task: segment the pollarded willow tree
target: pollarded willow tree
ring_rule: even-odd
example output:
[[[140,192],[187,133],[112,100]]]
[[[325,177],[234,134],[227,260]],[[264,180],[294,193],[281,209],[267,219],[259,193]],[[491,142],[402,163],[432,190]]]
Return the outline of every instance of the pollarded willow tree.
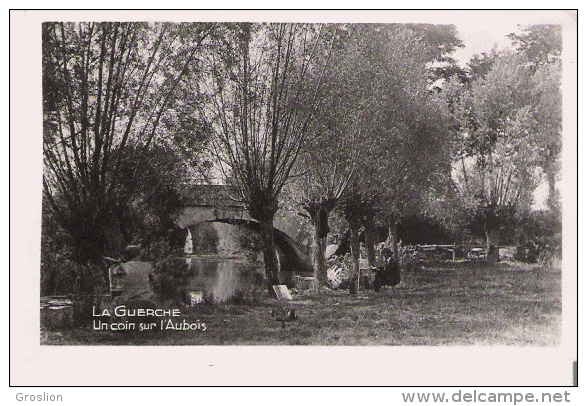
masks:
[[[335,27],[319,24],[242,23],[221,25],[222,35],[217,37],[220,42],[209,54],[209,69],[211,76],[205,84],[209,99],[208,106],[203,112],[210,121],[214,132],[213,152],[227,181],[237,186],[252,218],[258,220],[261,225],[263,252],[268,289],[279,283],[277,275],[278,265],[275,250],[273,223],[279,204],[279,197],[307,140],[310,127],[321,98],[324,74],[335,39]]]
[[[455,158],[453,175],[461,201],[461,206],[466,208],[471,220],[471,226],[485,233],[488,250],[491,246],[499,247],[500,233],[505,225],[514,221],[516,214],[522,209],[530,207],[533,192],[539,178],[540,148],[543,133],[539,127],[539,102],[531,69],[526,58],[520,55],[506,53],[496,58],[489,73],[464,88],[454,111],[460,127],[459,147]]]
[[[337,40],[324,79],[324,96],[320,103],[310,135],[304,147],[296,169],[296,173],[289,189],[290,194],[309,219],[313,228],[312,257],[316,279],[321,286],[327,283],[326,261],[324,257],[327,237],[330,230],[328,221],[331,213],[337,205],[353,177],[353,173],[364,158],[361,153],[368,121],[371,114],[371,104],[377,84],[372,79],[370,61],[365,58],[361,49],[360,30],[358,25],[339,25]]]
[[[64,231],[74,260],[82,262],[100,263],[103,255],[115,255],[128,242],[123,229],[124,218],[139,195],[148,200],[145,190],[160,190],[161,180],[148,175],[168,173],[177,162],[156,152],[174,145],[172,132],[165,128],[164,122],[183,79],[198,76],[193,63],[215,24],[95,23],[43,23],[43,43],[44,173],[43,178],[44,208]]]
[[[360,148],[360,165],[354,173],[354,179],[347,189],[348,193],[340,206],[351,229],[351,246],[357,247],[356,236],[359,225],[364,227],[368,260],[374,261],[373,230],[375,226],[387,226],[393,246],[397,246],[396,230],[397,221],[403,216],[421,211],[423,206],[421,196],[426,195],[429,189],[442,173],[446,172],[449,162],[447,141],[450,135],[446,113],[435,92],[430,92],[429,67],[431,62],[427,45],[420,42],[411,29],[398,25],[381,27],[365,33],[363,40],[367,43],[359,48],[364,50],[362,56],[371,67],[372,97],[369,101],[369,110],[363,131],[364,135]]]
[[[330,231],[329,224],[329,217],[344,193],[353,175],[357,160],[357,149],[353,144],[352,139],[360,137],[361,131],[348,122],[352,127],[343,131],[351,131],[350,138],[339,137],[336,132],[325,132],[309,143],[314,153],[310,154],[305,154],[299,163],[301,172],[295,177],[295,182],[290,188],[291,193],[299,206],[303,207],[304,215],[310,220],[313,230],[312,253],[312,260],[316,279],[321,286],[327,283],[325,253],[327,237]],[[342,119],[340,124],[345,124]]]
[[[325,242],[329,230],[328,219],[332,209],[338,210],[346,220],[350,228],[351,248],[357,268],[359,251],[358,232],[364,227],[369,260],[374,260],[374,227],[390,221],[393,228],[399,216],[420,208],[418,197],[426,191],[442,163],[449,168],[448,149],[443,143],[448,133],[446,115],[434,92],[430,92],[430,66],[443,51],[435,48],[438,44],[424,44],[412,30],[402,25],[351,24],[339,26],[340,40],[334,50],[324,83],[324,95],[309,139],[299,163],[298,176],[292,186],[299,202],[314,226],[313,260],[318,283],[326,283],[326,271],[324,252]]]
[[[427,94],[423,92],[411,104],[404,120],[394,147],[382,150],[386,157],[385,161],[394,163],[383,168],[383,184],[388,185],[377,198],[377,209],[380,226],[385,226],[388,231],[388,241],[397,256],[399,243],[398,228],[402,218],[426,213],[430,208],[430,204],[442,197],[443,192],[450,183],[450,161],[451,143],[455,133],[450,127],[449,114],[436,93]]]

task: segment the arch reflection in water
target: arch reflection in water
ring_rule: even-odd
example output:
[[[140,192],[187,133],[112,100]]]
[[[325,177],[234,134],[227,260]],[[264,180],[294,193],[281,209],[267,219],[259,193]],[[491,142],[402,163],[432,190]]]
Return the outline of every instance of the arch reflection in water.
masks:
[[[252,292],[263,288],[264,273],[261,265],[252,263],[245,258],[208,256],[195,256],[187,259],[192,275],[188,280],[186,290],[193,304],[199,303],[203,301],[219,303],[224,303]]]

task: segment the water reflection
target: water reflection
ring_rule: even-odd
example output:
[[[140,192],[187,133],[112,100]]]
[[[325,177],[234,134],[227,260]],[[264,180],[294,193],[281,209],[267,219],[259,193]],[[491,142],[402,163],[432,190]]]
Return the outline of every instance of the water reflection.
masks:
[[[193,276],[189,277],[187,283],[186,290],[193,304],[203,301],[226,302],[237,296],[262,287],[263,285],[263,271],[261,267],[241,258],[226,258],[214,256],[198,256],[187,259],[189,267]]]

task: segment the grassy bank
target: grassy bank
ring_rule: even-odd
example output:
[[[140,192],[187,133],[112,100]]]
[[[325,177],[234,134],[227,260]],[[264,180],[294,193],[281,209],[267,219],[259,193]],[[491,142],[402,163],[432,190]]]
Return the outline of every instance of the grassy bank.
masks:
[[[285,324],[285,328],[271,317],[271,311],[278,302],[267,295],[256,304],[203,305],[193,310],[185,309],[176,321],[205,324],[207,330],[179,331],[94,331],[91,326],[55,332],[41,332],[41,339],[44,344],[69,345],[402,345],[483,345],[544,346],[559,345],[561,341],[561,271],[552,267],[511,262],[496,264],[447,262],[434,265],[430,264],[418,273],[404,274],[402,282],[393,292],[390,288],[379,292],[361,291],[355,296],[346,291],[324,289],[320,292],[293,292],[293,304],[299,319]]]

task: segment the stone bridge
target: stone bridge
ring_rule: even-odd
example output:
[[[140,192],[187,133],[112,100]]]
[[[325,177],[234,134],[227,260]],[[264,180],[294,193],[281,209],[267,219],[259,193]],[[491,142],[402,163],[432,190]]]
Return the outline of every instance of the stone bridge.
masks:
[[[238,189],[222,185],[200,185],[191,188],[185,192],[186,205],[180,214],[178,221],[179,226],[188,229],[188,237],[186,243],[186,254],[204,254],[209,253],[234,254],[239,252],[242,247],[237,237],[230,227],[236,227],[258,233],[261,225],[255,220],[251,218],[244,204],[239,201]],[[309,253],[310,237],[301,225],[300,219],[279,211],[274,222],[275,240],[280,267],[280,277],[282,283],[291,284],[291,278],[295,275],[303,275],[308,276],[313,274],[312,264]]]

